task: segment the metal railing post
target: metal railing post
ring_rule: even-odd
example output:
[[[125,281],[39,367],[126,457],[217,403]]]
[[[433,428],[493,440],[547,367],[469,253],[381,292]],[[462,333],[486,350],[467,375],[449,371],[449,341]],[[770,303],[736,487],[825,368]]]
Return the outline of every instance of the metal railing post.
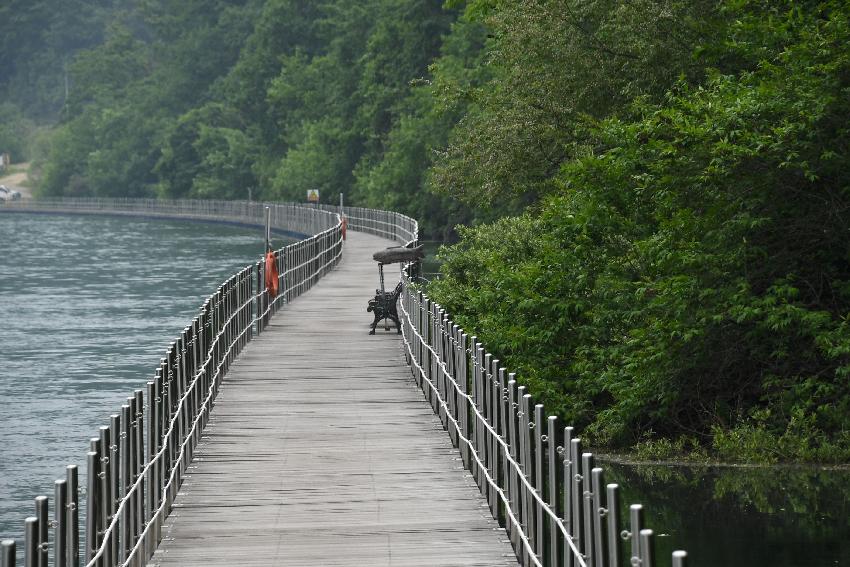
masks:
[[[68,465],[66,468],[67,498],[66,503],[68,519],[66,523],[67,531],[66,563],[68,567],[79,567],[80,560],[79,553],[80,538],[79,535],[79,475],[77,465]]]
[[[98,532],[100,509],[98,498],[98,485],[100,469],[99,439],[92,439],[92,444],[96,444],[96,449],[87,453],[86,525],[85,534],[85,562],[89,563],[98,549]]]
[[[0,567],[16,567],[16,541],[9,539],[0,541]]]
[[[596,567],[595,559],[594,538],[592,478],[591,472],[594,467],[594,459],[592,453],[583,453],[581,457],[581,492],[583,496],[582,506],[583,510],[583,524],[584,530],[583,541],[584,545],[583,549],[588,567]]]
[[[27,517],[25,520],[25,544],[24,549],[25,567],[39,567],[40,551],[38,542],[39,536],[39,521],[37,517]]]
[[[38,528],[37,533],[37,563],[38,567],[49,567],[49,548],[48,541],[50,524],[48,507],[49,503],[47,496],[39,496],[35,498],[35,504],[37,523]]]
[[[619,484],[608,484],[606,488],[607,517],[608,555],[608,563],[610,567],[616,567],[620,565],[620,520],[619,516],[621,507],[620,502]]]
[[[603,468],[595,467],[590,470],[591,478],[591,489],[592,493],[590,501],[591,515],[593,526],[594,556],[595,564],[598,567],[606,567],[605,543],[603,517],[604,512],[603,507],[603,493],[604,479]]]
[[[547,465],[548,479],[547,486],[548,504],[553,513],[557,516],[558,508],[558,482],[557,443],[557,422],[558,418],[555,416],[548,416],[547,421]],[[548,521],[549,525],[549,558],[550,564],[552,567],[559,565],[559,554],[558,535],[559,531],[554,520],[550,517]]]
[[[640,563],[641,567],[653,567],[654,549],[654,543],[653,530],[649,529],[642,529],[639,534],[640,542]]]
[[[641,558],[640,545],[641,547],[640,534],[643,524],[643,506],[639,504],[634,504],[630,506],[630,528],[631,554],[630,563],[634,565],[635,563],[640,561]]]
[[[66,479],[55,480],[54,515],[54,567],[67,567],[67,556],[68,516],[67,512],[68,488]]]
[[[106,531],[114,515],[115,508],[114,504],[117,500],[113,496],[113,490],[111,476],[114,465],[110,456],[112,452],[112,440],[110,434],[110,428],[107,426],[100,426],[100,436],[101,458],[101,470],[98,489],[100,492],[100,504],[101,510],[99,531],[101,532],[101,537],[106,538]],[[108,566],[112,565],[112,540],[110,540],[110,545],[105,547],[102,557],[103,564]]]

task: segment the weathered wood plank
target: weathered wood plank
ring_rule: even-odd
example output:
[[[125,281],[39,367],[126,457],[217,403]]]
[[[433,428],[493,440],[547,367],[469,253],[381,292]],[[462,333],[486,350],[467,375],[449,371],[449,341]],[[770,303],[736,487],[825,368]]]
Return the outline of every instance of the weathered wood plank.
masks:
[[[164,532],[164,538],[151,563],[166,566],[264,565],[321,566],[479,566],[516,565],[516,559],[504,532],[497,525],[439,421],[416,386],[403,359],[400,338],[379,325],[376,336],[367,335],[371,316],[364,310],[377,285],[377,266],[370,255],[390,244],[384,239],[350,232],[342,265],[276,316],[267,330],[249,345],[227,375],[212,415]]]

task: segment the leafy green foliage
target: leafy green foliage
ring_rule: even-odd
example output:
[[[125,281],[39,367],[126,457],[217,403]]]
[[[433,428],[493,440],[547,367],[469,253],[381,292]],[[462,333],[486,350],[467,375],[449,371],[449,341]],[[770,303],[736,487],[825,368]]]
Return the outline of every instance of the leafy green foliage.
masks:
[[[713,73],[697,88],[682,82],[660,102],[642,99],[630,108],[631,118],[609,118],[587,129],[588,143],[576,144],[555,180],[558,188],[535,216],[526,215],[467,232],[459,246],[444,251],[446,277],[432,288],[437,299],[464,318],[490,347],[523,372],[549,403],[580,424],[599,442],[628,445],[656,435],[714,437],[717,451],[731,457],[736,446],[777,444],[776,459],[844,459],[850,402],[847,313],[850,308],[850,257],[847,131],[850,12],[842,3],[827,3],[807,11],[793,10],[779,23],[764,18],[758,3],[743,3],[729,32],[741,62],[753,58],[750,45],[759,45],[759,64],[732,74]],[[781,35],[768,59],[760,46],[774,30]]]
[[[104,31],[114,4],[113,0],[5,0],[0,7],[0,52],[3,56],[3,63],[0,67],[0,90],[3,100],[19,107],[26,116],[38,123],[50,122],[56,118],[65,102],[70,83],[68,67],[77,52],[98,45],[103,41]]]
[[[488,51],[493,74],[484,88],[470,93],[475,103],[455,130],[448,147],[432,172],[433,183],[470,203],[482,202],[517,212],[555,189],[553,178],[563,162],[571,157],[571,143],[583,136],[583,124],[618,113],[637,97],[646,96],[657,99],[682,75],[695,76],[702,72],[689,55],[693,49],[711,35],[714,25],[713,1],[677,2],[650,0],[627,2],[608,0],[581,2],[573,0],[551,0],[540,2],[510,2],[490,11],[486,20],[493,31]]]

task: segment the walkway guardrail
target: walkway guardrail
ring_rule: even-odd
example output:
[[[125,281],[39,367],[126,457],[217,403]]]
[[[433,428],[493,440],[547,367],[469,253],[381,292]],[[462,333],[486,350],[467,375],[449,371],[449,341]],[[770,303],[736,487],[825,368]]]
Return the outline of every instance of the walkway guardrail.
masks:
[[[563,426],[557,416],[547,416],[543,405],[535,403],[532,396],[484,345],[453,322],[449,314],[415,287],[408,276],[403,274],[404,290],[399,303],[406,357],[415,378],[461,454],[464,466],[470,471],[488,503],[492,516],[505,527],[522,566],[617,567],[624,565],[647,567],[655,566],[654,531],[646,528],[643,505],[633,503],[628,509],[628,529],[621,528],[622,507],[620,486],[604,482],[604,469],[595,466],[593,453],[583,451],[581,440],[572,426]],[[685,567],[687,554],[683,551],[673,552],[672,566]]]
[[[397,242],[401,245],[409,246],[418,242],[418,224],[416,220],[396,212],[356,207],[343,207],[342,212],[347,220],[348,226],[353,230],[364,232],[389,239]],[[339,207],[325,205],[321,208],[330,211],[340,211]]]
[[[271,228],[295,237],[305,238],[331,228],[340,221],[333,213],[339,212],[329,207],[322,214],[314,207],[290,203],[269,203],[250,201],[139,199],[120,198],[56,198],[52,199],[22,200],[0,203],[0,212],[18,212],[76,214],[102,214],[136,216],[152,218],[170,218],[187,219],[254,226],[263,226],[265,207],[271,207]]]
[[[505,529],[523,566],[616,567],[627,565],[646,567],[655,566],[653,529],[646,529],[643,506],[633,503],[628,509],[628,529],[620,525],[623,512],[620,486],[604,482],[604,469],[596,467],[592,453],[585,452],[574,428],[562,425],[556,416],[546,416],[544,408],[478,340],[453,323],[449,314],[420,291],[403,271],[404,290],[400,299],[405,354],[414,376],[487,501],[492,515]],[[137,390],[92,441],[88,456],[84,547],[86,567],[144,566],[161,538],[161,531],[209,414],[222,378],[242,348],[268,325],[268,318],[287,301],[305,292],[341,259],[343,231],[337,207],[302,207],[295,205],[270,205],[273,227],[285,230],[289,219],[302,230],[315,229],[312,236],[275,252],[281,293],[271,298],[264,285],[264,262],[249,265],[226,281],[206,300],[199,313],[168,350],[146,391]],[[25,566],[48,566],[48,531],[52,526],[54,566],[80,566],[78,468],[71,464],[65,478],[56,482],[53,520],[48,517],[48,499],[36,497],[36,516],[26,519]],[[265,204],[230,202],[162,203],[120,200],[120,208],[110,209],[106,200],[74,202],[78,212],[165,215],[170,217],[225,221],[232,212],[236,221],[261,226]],[[347,207],[342,210],[350,228],[388,238],[408,247],[417,243],[418,225],[414,219],[393,212]],[[15,542],[5,540],[0,548],[3,567],[15,565]],[[676,550],[672,555],[672,567],[685,567],[688,553]],[[62,199],[41,209],[59,211],[70,203]]]
[[[57,567],[79,567],[81,547],[85,567],[144,566],[162,538],[161,531],[210,413],[224,374],[246,344],[265,329],[271,315],[285,303],[308,290],[341,259],[343,240],[341,218],[335,213],[297,205],[206,201],[61,200],[27,202],[16,210],[144,215],[235,222],[263,226],[265,207],[269,208],[272,227],[285,231],[311,232],[309,237],[274,251],[280,293],[272,297],[265,285],[265,261],[248,265],[221,284],[204,302],[199,313],[170,346],[150,382],[132,395],[91,440],[87,456],[84,530],[80,530],[79,470],[75,464],[67,467],[66,478],[56,481],[52,519],[47,496],[36,497],[36,515],[25,520],[24,560],[26,567],[46,567],[51,564]],[[7,539],[0,544],[0,565],[14,567],[16,559],[16,542]]]
[[[563,426],[557,416],[546,415],[544,405],[535,403],[532,396],[484,345],[453,322],[449,314],[414,285],[408,271],[401,272],[404,288],[399,304],[405,355],[416,381],[439,418],[488,503],[491,515],[504,526],[522,566],[619,567],[625,565],[645,567],[655,566],[654,531],[646,527],[643,505],[633,504],[628,507],[628,528],[621,526],[623,511],[620,485],[604,483],[604,469],[596,466],[593,454],[582,449],[582,441],[573,427]],[[408,246],[416,244],[417,221],[396,213],[365,210],[351,213],[352,222],[369,222],[368,230]],[[673,551],[672,567],[686,567],[686,551]]]

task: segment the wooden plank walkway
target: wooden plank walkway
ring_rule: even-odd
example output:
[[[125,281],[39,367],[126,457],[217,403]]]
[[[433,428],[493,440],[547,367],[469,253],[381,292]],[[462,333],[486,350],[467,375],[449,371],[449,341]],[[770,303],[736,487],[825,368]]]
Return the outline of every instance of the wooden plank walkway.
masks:
[[[377,267],[370,254],[392,243],[370,235],[349,232],[342,264],[312,289],[276,315],[265,332],[251,342],[226,376],[208,426],[164,530],[163,540],[151,563],[163,566],[480,566],[517,565],[517,560],[504,532],[494,521],[470,474],[462,468],[460,456],[412,378],[404,359],[399,336],[380,327],[375,337],[367,334],[372,315],[364,309],[377,284]],[[388,288],[398,281],[389,275]]]

